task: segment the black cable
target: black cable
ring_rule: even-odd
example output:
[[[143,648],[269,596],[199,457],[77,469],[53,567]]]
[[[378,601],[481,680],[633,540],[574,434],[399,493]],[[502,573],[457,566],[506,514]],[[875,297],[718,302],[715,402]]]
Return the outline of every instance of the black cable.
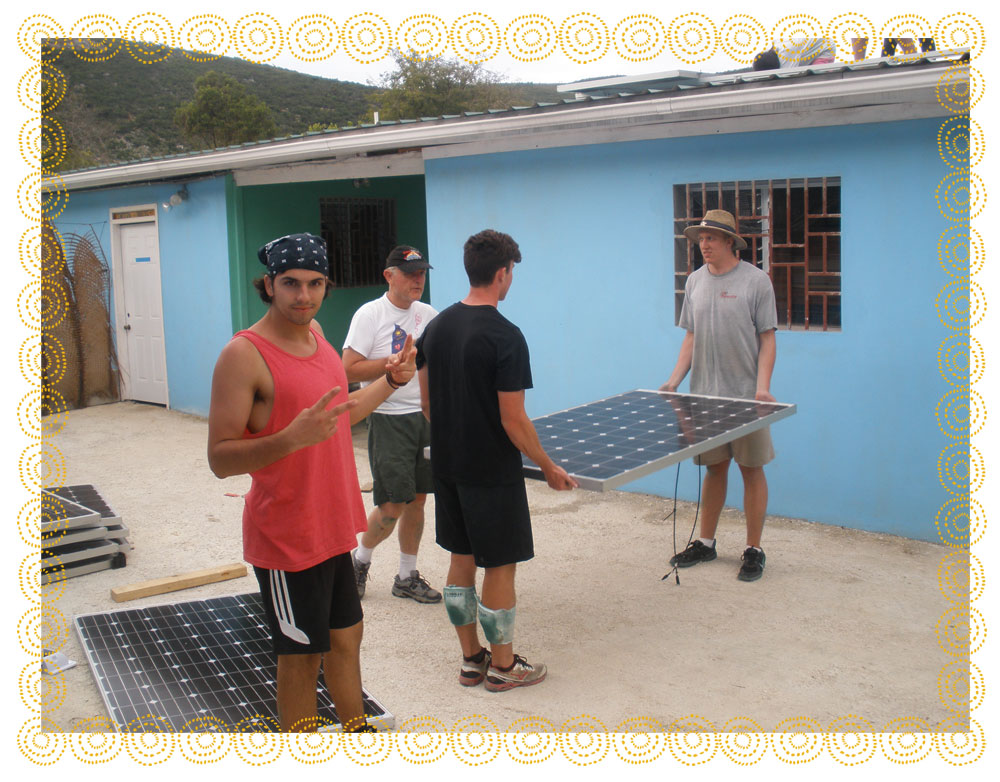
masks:
[[[675,478],[675,484],[673,502],[673,509],[664,520],[669,517],[673,517],[673,529],[672,533],[674,557],[677,553],[676,542],[676,514],[677,498],[679,478],[680,462],[678,462]],[[701,486],[701,465],[698,465],[698,486],[696,510],[692,527],[685,549],[691,543],[694,531],[697,525],[700,508]],[[661,579],[661,581],[666,579],[673,573],[675,577],[675,583],[679,586],[679,572],[676,563]]]

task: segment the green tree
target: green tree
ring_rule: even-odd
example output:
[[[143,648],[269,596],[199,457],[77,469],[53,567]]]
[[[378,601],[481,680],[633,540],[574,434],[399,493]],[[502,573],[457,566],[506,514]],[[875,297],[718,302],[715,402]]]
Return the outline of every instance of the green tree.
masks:
[[[175,121],[188,139],[197,144],[204,144],[211,148],[221,147],[274,137],[278,131],[268,106],[246,90],[244,86],[230,76],[214,71],[210,71],[195,80],[195,100],[181,106],[175,113]]]
[[[465,111],[482,111],[492,108],[509,108],[514,99],[512,91],[500,81],[501,76],[480,66],[443,58],[423,60],[407,56],[397,49],[390,52],[395,62],[395,70],[382,74],[375,85],[381,90],[370,100],[372,108],[378,111],[381,119],[393,120],[461,113]]]

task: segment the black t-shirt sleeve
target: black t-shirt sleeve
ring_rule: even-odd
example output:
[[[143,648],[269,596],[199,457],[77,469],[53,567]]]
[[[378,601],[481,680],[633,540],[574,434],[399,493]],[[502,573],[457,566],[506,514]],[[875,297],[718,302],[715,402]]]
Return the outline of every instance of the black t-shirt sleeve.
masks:
[[[416,362],[416,366],[418,370],[422,369],[426,363],[426,356],[424,353],[424,338],[428,332],[426,328],[416,342],[415,345],[417,349]]]
[[[500,342],[497,347],[496,391],[511,392],[532,388],[532,381],[528,348],[527,344],[520,330],[514,327],[508,337]]]

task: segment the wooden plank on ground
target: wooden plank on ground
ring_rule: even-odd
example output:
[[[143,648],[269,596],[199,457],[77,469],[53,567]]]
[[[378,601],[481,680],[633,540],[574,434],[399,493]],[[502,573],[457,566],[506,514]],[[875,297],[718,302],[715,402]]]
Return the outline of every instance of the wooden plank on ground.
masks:
[[[111,597],[116,602],[123,602],[144,597],[176,591],[193,587],[241,577],[247,575],[247,569],[244,563],[233,563],[233,564],[196,571],[138,583],[111,589]]]

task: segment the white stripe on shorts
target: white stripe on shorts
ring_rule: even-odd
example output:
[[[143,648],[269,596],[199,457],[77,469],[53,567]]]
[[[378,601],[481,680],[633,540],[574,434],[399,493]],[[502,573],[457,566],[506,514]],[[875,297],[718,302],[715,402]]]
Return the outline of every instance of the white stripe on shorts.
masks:
[[[309,636],[294,625],[294,617],[288,591],[285,571],[275,570],[269,570],[273,606],[277,617],[280,630],[284,635],[292,640],[302,644],[310,644]]]

